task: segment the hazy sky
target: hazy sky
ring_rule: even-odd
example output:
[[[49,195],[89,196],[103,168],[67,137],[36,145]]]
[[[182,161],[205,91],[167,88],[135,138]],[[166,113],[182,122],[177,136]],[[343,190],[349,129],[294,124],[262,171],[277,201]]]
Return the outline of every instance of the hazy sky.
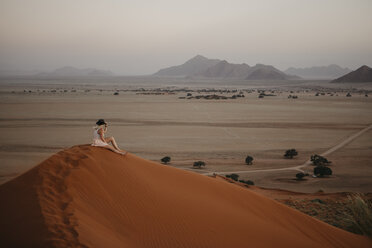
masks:
[[[197,54],[212,58],[226,59],[230,62],[239,63],[245,62],[251,65],[258,63],[271,64],[283,70],[291,66],[300,67],[334,63],[354,69],[364,64],[372,66],[372,0],[189,0],[156,0],[151,1],[135,0],[0,0],[0,69],[52,70],[60,66],[70,65],[82,68],[91,67],[111,70],[119,74],[151,74],[161,68],[182,63]]]

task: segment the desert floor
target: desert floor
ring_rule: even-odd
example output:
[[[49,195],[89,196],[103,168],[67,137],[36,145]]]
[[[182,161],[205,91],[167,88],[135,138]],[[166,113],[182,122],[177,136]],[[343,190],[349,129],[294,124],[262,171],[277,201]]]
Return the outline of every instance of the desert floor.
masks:
[[[171,166],[202,173],[219,173],[237,171],[265,170],[292,167],[304,164],[312,154],[320,154],[372,124],[372,97],[370,85],[331,84],[326,82],[221,82],[188,82],[180,80],[166,80],[147,78],[117,78],[96,80],[38,80],[0,79],[0,131],[2,135],[0,142],[0,184],[11,179],[42,161],[57,151],[78,144],[86,144],[91,142],[94,124],[97,119],[102,118],[109,122],[108,136],[114,136],[122,148],[147,159],[158,161],[164,156],[171,156]],[[344,146],[326,156],[332,163],[333,176],[326,178],[307,177],[302,181],[295,180],[296,170],[249,172],[240,173],[240,178],[253,180],[257,186],[285,189],[304,192],[315,192],[321,189],[326,192],[354,191],[352,192],[372,192],[372,128]],[[182,99],[189,91],[193,96],[213,94],[231,96],[242,91],[244,98],[222,100]],[[284,159],[283,154],[289,148],[295,148],[300,154],[292,160]],[[191,164],[198,159],[207,163],[206,168],[194,169]],[[244,161],[247,154],[254,157],[253,165],[245,165]],[[258,89],[276,95],[258,98]],[[306,166],[304,170],[311,173],[313,166]],[[298,99],[288,98],[288,95],[297,95]],[[350,91],[353,97],[345,97]],[[215,90],[231,91],[220,93]],[[116,90],[120,95],[113,95]],[[325,94],[316,96],[317,92]]]

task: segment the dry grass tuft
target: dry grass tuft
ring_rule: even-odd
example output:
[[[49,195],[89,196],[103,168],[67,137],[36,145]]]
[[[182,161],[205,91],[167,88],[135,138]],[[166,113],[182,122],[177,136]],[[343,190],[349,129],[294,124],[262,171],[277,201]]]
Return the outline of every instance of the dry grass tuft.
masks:
[[[348,221],[350,224],[349,228],[352,229],[353,232],[369,236],[370,238],[372,235],[372,205],[371,201],[365,200],[361,194],[354,194],[348,196],[349,202],[348,207],[350,210]]]

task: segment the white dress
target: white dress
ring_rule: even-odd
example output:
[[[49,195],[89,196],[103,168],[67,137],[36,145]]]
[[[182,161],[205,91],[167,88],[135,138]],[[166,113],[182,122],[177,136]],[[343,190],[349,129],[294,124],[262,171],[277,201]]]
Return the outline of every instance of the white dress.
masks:
[[[95,146],[106,146],[109,144],[107,143],[102,141],[98,132],[98,131],[100,128],[99,129],[95,129],[93,132],[93,143],[90,145]]]

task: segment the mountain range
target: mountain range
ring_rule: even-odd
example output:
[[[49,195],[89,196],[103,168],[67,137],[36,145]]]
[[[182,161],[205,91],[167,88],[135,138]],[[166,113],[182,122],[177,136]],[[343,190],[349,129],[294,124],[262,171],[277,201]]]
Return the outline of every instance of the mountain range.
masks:
[[[212,66],[213,66],[220,62],[220,60],[216,59],[208,59],[200,55],[198,55],[185,62],[184,64],[176,66],[172,66],[164,69],[160,69],[155,75],[160,76],[187,76],[196,74],[200,73],[205,70]]]
[[[333,82],[337,83],[348,82],[372,82],[372,68],[369,67],[365,65],[362,66],[356,70],[349,73],[332,81]]]
[[[169,67],[161,70],[154,74],[156,76],[170,76],[198,78],[229,78],[251,80],[284,80],[299,79],[301,77],[289,75],[281,71],[270,65],[258,64],[251,66],[245,63],[237,64],[230,63],[225,60],[213,59],[209,59],[201,55],[197,55],[181,65]]]
[[[297,68],[291,67],[284,71],[286,73],[291,75],[295,75],[305,79],[334,79],[342,76],[352,71],[348,68],[343,68],[337,65],[333,64],[332,65],[324,66],[318,66],[303,68]]]
[[[91,77],[100,76],[111,76],[115,75],[110,71],[108,70],[104,70],[93,68],[91,68],[81,69],[70,66],[64,66],[66,67],[59,68],[51,72],[47,72],[39,73],[35,76],[46,77],[80,77],[93,76]]]

